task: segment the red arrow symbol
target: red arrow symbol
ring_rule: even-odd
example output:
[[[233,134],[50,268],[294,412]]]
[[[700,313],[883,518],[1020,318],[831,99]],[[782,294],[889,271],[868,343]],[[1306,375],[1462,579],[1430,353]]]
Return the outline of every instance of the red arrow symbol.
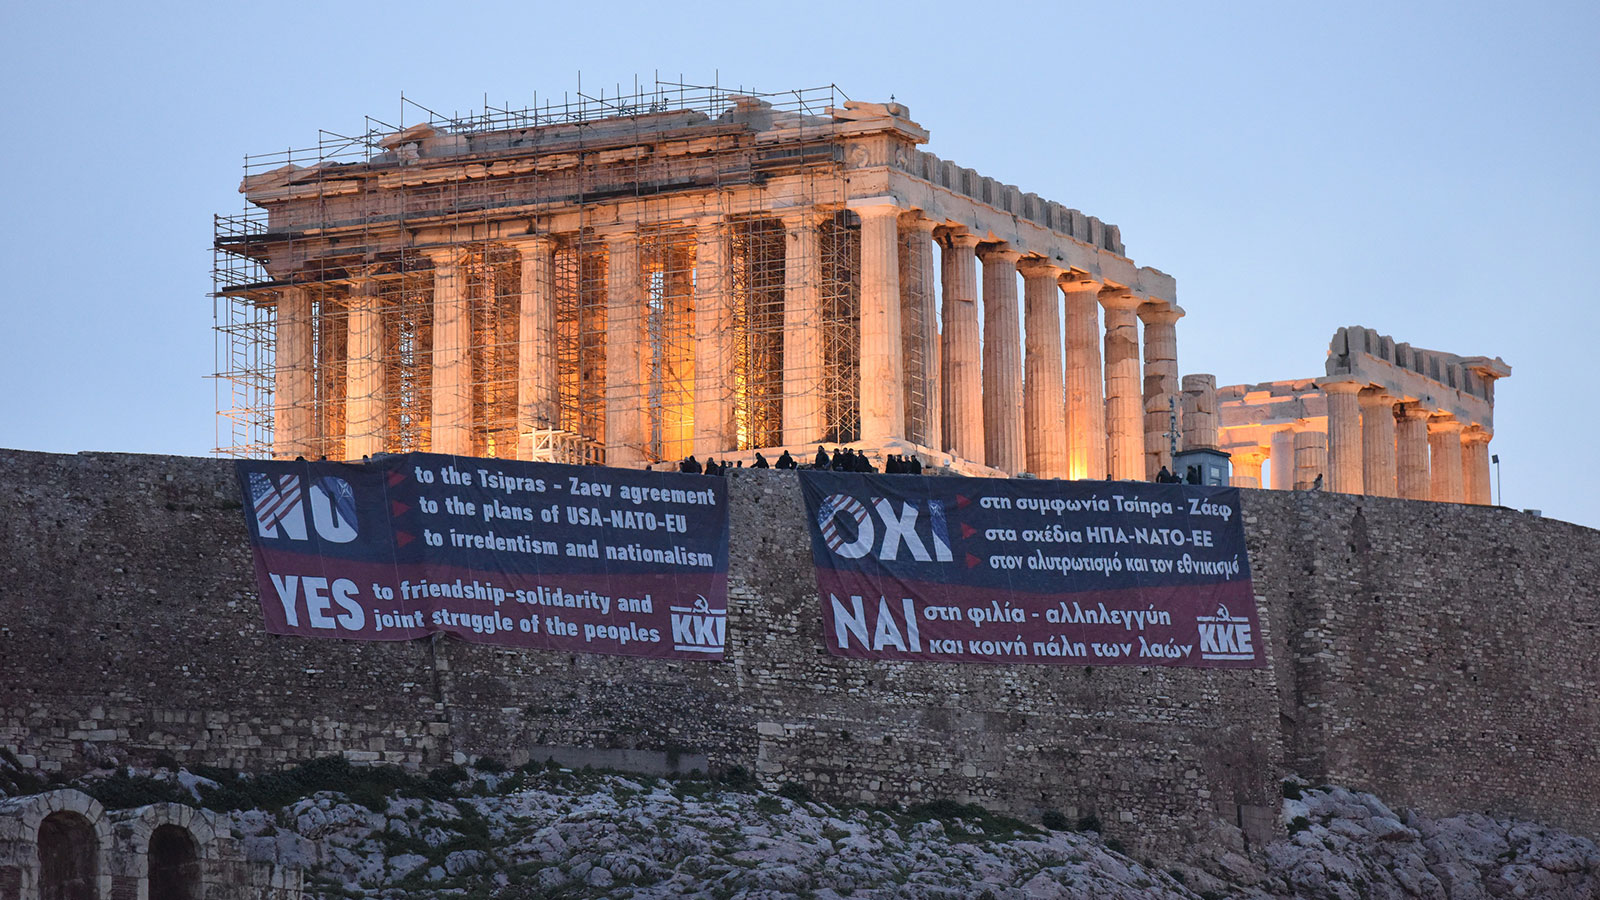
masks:
[[[967,567],[972,568],[977,566],[982,562],[979,558],[969,553],[966,556]]]
[[[397,532],[395,534],[397,547],[404,547],[415,539],[414,536],[404,532]]]
[[[399,501],[392,501],[391,506],[391,512],[393,516],[399,516],[412,509],[409,506]]]
[[[961,535],[963,539],[969,538],[976,534],[976,529],[963,522],[961,525]]]
[[[970,501],[967,497],[957,494],[956,503],[958,509],[964,508],[969,505]]]
[[[404,481],[406,476],[403,470],[398,469],[389,473],[388,480],[388,485],[392,487],[397,485]]]

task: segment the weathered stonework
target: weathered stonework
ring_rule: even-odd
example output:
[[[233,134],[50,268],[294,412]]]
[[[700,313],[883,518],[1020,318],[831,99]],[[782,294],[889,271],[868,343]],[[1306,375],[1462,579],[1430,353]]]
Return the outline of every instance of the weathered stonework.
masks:
[[[224,900],[297,900],[302,895],[301,874],[297,869],[247,861],[240,843],[231,835],[219,832],[214,813],[175,803],[160,803],[132,809],[108,811],[90,796],[74,789],[60,789],[37,794],[0,800],[0,900],[38,900],[42,898],[89,896],[119,900],[146,900],[182,896]]]
[[[1435,813],[1487,808],[1596,834],[1594,751],[1595,636],[1582,622],[1600,566],[1600,535],[1584,528],[1495,509],[1316,493],[1245,492],[1246,525],[1271,667],[1257,671],[876,663],[835,658],[825,652],[798,487],[790,473],[738,471],[729,480],[732,528],[728,662],[710,664],[498,649],[439,639],[389,644],[274,637],[263,632],[231,464],[205,459],[99,454],[68,456],[0,451],[0,669],[0,741],[45,770],[75,771],[100,760],[154,757],[264,769],[323,754],[425,767],[479,754],[514,762],[552,752],[626,751],[661,765],[745,766],[770,785],[803,781],[824,798],[887,802],[949,797],[1032,816],[1049,809],[1098,817],[1128,844],[1176,849],[1217,820],[1255,825],[1285,770],[1368,789]]]

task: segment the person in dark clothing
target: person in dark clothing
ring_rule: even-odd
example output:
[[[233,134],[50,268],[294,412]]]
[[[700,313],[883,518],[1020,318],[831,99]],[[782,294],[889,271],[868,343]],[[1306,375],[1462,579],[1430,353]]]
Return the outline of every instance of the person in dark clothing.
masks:
[[[1166,466],[1162,466],[1155,477],[1156,483],[1181,483],[1181,479],[1171,473]]]
[[[923,467],[919,456],[912,456],[908,471],[912,475],[922,475]]]
[[[709,457],[704,466],[704,474],[713,476],[722,474],[721,468],[714,457]]]
[[[700,474],[703,470],[701,463],[692,455],[687,458],[683,471],[693,474]]]
[[[792,470],[797,468],[796,462],[787,450],[784,451],[775,463],[775,469],[786,470]]]
[[[755,453],[754,461],[752,467],[752,468],[761,469],[766,469],[771,467],[765,457],[759,451]]]
[[[884,470],[884,474],[904,474],[904,465],[899,455],[895,454],[886,455]]]
[[[836,448],[829,463],[828,468],[834,471],[844,471],[848,470],[848,448]]]
[[[815,469],[827,469],[831,468],[829,456],[823,447],[819,445],[818,450],[813,465]]]
[[[1189,466],[1187,470],[1186,480],[1188,484],[1197,485],[1202,484],[1202,474],[1199,466]]]

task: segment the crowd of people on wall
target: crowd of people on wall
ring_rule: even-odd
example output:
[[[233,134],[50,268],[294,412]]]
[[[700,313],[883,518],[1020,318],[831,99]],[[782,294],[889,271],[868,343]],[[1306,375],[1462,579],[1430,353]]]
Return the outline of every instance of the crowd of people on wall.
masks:
[[[878,473],[878,469],[867,455],[848,447],[836,447],[831,454],[820,444],[810,464],[798,462],[786,449],[775,461],[769,461],[759,450],[755,453],[751,468],[788,470],[803,469],[867,473]],[[722,476],[731,468],[745,468],[743,459],[733,463],[719,462],[713,456],[703,463],[691,455],[678,463],[678,472]],[[884,460],[883,474],[922,475],[924,467],[919,457],[890,454]],[[1199,466],[1190,466],[1186,475],[1177,475],[1163,465],[1153,480],[1158,483],[1187,484],[1202,484]],[[1319,476],[1315,490],[1321,488],[1321,480]]]
[[[774,461],[770,461],[759,451],[755,453],[751,469],[804,469],[872,473],[880,471],[866,455],[847,447],[837,447],[831,454],[819,444],[815,458],[808,464],[799,462],[786,450]],[[678,472],[722,476],[730,468],[744,468],[743,459],[730,465],[711,456],[703,464],[692,455],[679,462]],[[885,458],[883,474],[923,474],[923,465],[919,457],[890,454]]]

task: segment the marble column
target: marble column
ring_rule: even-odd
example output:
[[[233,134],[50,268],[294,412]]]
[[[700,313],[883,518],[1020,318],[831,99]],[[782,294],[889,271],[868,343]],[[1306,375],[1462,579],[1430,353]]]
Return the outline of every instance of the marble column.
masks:
[[[1426,500],[1431,498],[1427,429],[1428,411],[1411,402],[1403,402],[1395,405],[1397,458],[1397,484],[1398,494],[1401,498],[1413,500]]]
[[[1238,451],[1231,455],[1231,476],[1230,483],[1232,487],[1261,488],[1261,468],[1266,455],[1264,449],[1253,452]]]
[[[941,230],[941,248],[943,333],[941,354],[943,449],[969,462],[984,463],[983,391],[975,249],[979,241],[978,235],[954,230]]]
[[[1269,477],[1271,490],[1293,490],[1295,481],[1294,428],[1283,428],[1271,434],[1269,449],[1270,470]]]
[[[1319,383],[1327,400],[1327,475],[1325,486],[1328,491],[1351,494],[1364,493],[1363,456],[1363,441],[1361,427],[1361,411],[1358,396],[1364,385],[1352,379]]]
[[[1100,300],[1105,309],[1106,328],[1104,341],[1105,393],[1107,433],[1107,471],[1110,478],[1116,480],[1145,480],[1143,399],[1140,384],[1140,362],[1136,311],[1141,302],[1140,298],[1119,290],[1101,292]]]
[[[865,201],[850,201],[849,206],[861,220],[860,295],[860,440],[869,446],[881,446],[904,435],[904,363],[902,354],[898,252],[898,217],[901,210],[887,199],[876,199]]]
[[[1216,391],[1215,376],[1208,374],[1183,375],[1181,383],[1183,400],[1181,420],[1182,432],[1182,449],[1216,448],[1218,440],[1218,430],[1216,410]]]
[[[983,264],[983,404],[986,465],[1013,475],[1025,470],[1026,463],[1023,433],[1021,334],[1016,283],[1017,273],[1016,264],[1021,254],[1003,244],[986,244],[979,248],[978,255]]]
[[[937,448],[942,436],[941,429],[940,373],[938,357],[939,335],[933,267],[933,234],[935,222],[914,211],[902,215],[899,222],[902,355],[904,361],[906,418],[904,437],[915,444]]]
[[[1462,442],[1464,502],[1479,505],[1490,505],[1492,501],[1489,445],[1492,435],[1480,426],[1475,425],[1463,430],[1461,438]]]
[[[659,429],[661,459],[675,463],[693,453],[696,335],[694,324],[694,275],[692,242],[679,239],[669,242],[662,249],[663,266],[660,301],[662,343],[658,377],[660,381]]]
[[[424,252],[433,262],[433,290],[432,301],[433,323],[432,368],[431,452],[455,455],[471,455],[473,451],[471,412],[472,376],[470,304],[466,288],[466,275],[460,269],[455,248]]]
[[[820,287],[820,223],[823,215],[813,208],[783,214],[786,237],[783,330],[783,442],[788,445],[803,445],[820,442],[824,429],[822,309]]]
[[[509,243],[519,252],[520,280],[518,323],[518,375],[517,386],[519,459],[531,459],[533,449],[533,430],[558,428],[560,424],[559,382],[557,361],[556,312],[556,294],[554,280],[554,240],[546,236],[531,236]]]
[[[1136,310],[1144,325],[1144,376],[1143,387],[1145,478],[1153,481],[1161,468],[1172,470],[1173,421],[1179,392],[1176,331],[1176,323],[1183,314],[1182,309],[1163,303],[1145,303]]]
[[[311,299],[306,289],[296,286],[281,288],[277,296],[275,324],[275,343],[273,456],[278,459],[311,458],[315,456],[313,372],[313,351]]]
[[[1367,388],[1358,393],[1361,421],[1362,447],[1362,473],[1363,493],[1368,496],[1398,497],[1396,449],[1396,426],[1394,412],[1394,398],[1381,389]]]
[[[387,397],[383,353],[384,335],[378,283],[368,276],[351,279],[347,303],[348,320],[345,457],[352,460],[360,459],[383,451],[387,419]]]
[[[1328,441],[1326,433],[1301,426],[1299,430],[1295,431],[1293,440],[1294,466],[1294,480],[1293,489],[1298,490],[1309,490],[1315,488],[1318,478],[1322,477],[1322,487],[1326,487],[1326,472],[1328,452]]]
[[[1018,268],[1024,279],[1025,344],[1024,349],[1024,424],[1026,469],[1040,478],[1069,478],[1066,453],[1065,394],[1062,349],[1060,292],[1058,281],[1064,270],[1043,260],[1030,258],[1019,261]]]
[[[708,457],[735,449],[737,441],[731,390],[731,354],[732,318],[726,229],[721,219],[711,218],[696,223],[693,324],[695,337],[694,354],[694,377],[693,452],[703,463]]]
[[[608,250],[606,347],[605,463],[615,467],[641,468],[647,461],[647,386],[642,384],[642,361],[647,339],[647,309],[641,246],[637,230],[627,226],[601,232]]]
[[[1462,435],[1464,424],[1450,416],[1435,416],[1430,418],[1427,425],[1430,461],[1430,496],[1435,502],[1465,503],[1463,480]]]
[[[1102,377],[1099,292],[1102,284],[1084,279],[1075,273],[1067,273],[1060,281],[1065,307],[1065,421],[1069,478],[1102,480],[1106,477],[1107,451],[1106,406]]]

